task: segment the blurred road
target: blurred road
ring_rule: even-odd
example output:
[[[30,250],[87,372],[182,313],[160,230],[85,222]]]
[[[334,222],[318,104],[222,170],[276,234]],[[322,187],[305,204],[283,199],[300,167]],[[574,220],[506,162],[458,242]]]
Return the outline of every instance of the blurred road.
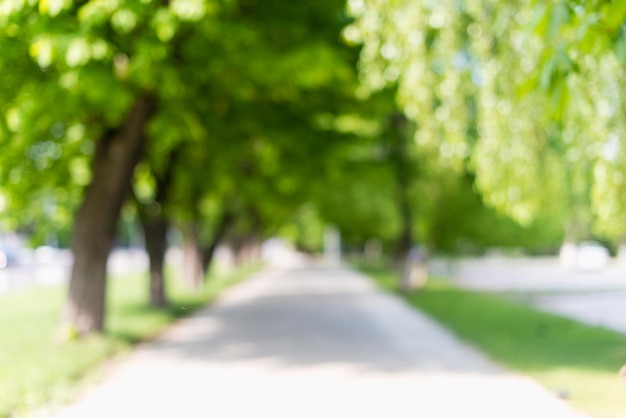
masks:
[[[37,285],[46,286],[59,284],[66,280],[68,276],[71,263],[71,253],[67,250],[62,250],[44,247],[36,251],[24,251],[20,256],[16,263],[4,268],[0,269],[0,295],[18,291]]]
[[[626,290],[626,266],[613,262],[603,269],[595,271],[584,271],[562,267],[557,257],[535,258],[518,258],[490,257],[491,258],[435,259],[429,267],[432,275],[448,277],[454,280],[458,285],[477,290],[489,292],[515,291],[526,292],[561,292],[584,291]]]
[[[526,297],[522,300],[540,309],[577,320],[577,321],[594,326],[600,326],[626,334],[626,291],[614,291],[612,292],[605,292],[574,294],[535,295]]]
[[[546,311],[568,317],[590,325],[601,326],[626,334],[626,266],[618,264],[614,261],[605,268],[597,271],[585,271],[563,268],[559,263],[557,258],[483,258],[485,259],[435,260],[432,266],[431,274],[448,277],[460,286],[486,292],[509,292],[520,295],[516,299]]]
[[[581,417],[563,402],[528,379],[506,373],[425,316],[409,308],[394,296],[382,293],[367,278],[346,269],[337,267],[310,266],[297,268],[275,268],[259,274],[226,294],[216,305],[182,321],[158,340],[143,347],[112,372],[101,386],[93,389],[77,404],[55,415],[64,418],[89,417],[254,417],[397,417],[443,417],[522,418],[535,417],[566,418]]]
[[[22,290],[34,286],[53,286],[65,283],[68,279],[71,271],[72,259],[71,251],[67,250],[48,247],[43,247],[26,253],[20,258],[19,263],[0,269],[0,295]],[[108,267],[110,274],[117,275],[131,274],[141,271],[146,271],[148,262],[145,253],[142,249],[115,249],[109,257]]]

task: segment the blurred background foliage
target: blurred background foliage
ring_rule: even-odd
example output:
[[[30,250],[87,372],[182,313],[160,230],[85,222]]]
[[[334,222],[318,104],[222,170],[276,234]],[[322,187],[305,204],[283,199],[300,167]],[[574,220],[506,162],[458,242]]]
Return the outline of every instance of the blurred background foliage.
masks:
[[[401,263],[418,244],[436,255],[478,255],[494,249],[527,254],[555,254],[563,243],[595,239],[616,250],[626,236],[626,104],[624,100],[626,52],[626,2],[606,0],[419,0],[321,0],[313,1],[259,0],[0,0],[0,251],[4,234],[21,233],[33,247],[43,245],[73,249],[75,259],[64,309],[55,305],[53,317],[63,310],[66,338],[104,330],[107,258],[113,245],[144,246],[149,257],[149,281],[137,281],[154,313],[176,306],[176,292],[165,266],[168,245],[179,247],[184,266],[174,274],[200,295],[218,246],[229,247],[237,264],[258,260],[263,241],[281,236],[309,254],[321,253],[329,226],[340,231],[344,250],[370,256],[388,255]]]
[[[227,244],[240,251],[280,234],[308,252],[321,252],[325,226],[336,225],[347,249],[362,250],[369,241],[401,259],[418,243],[435,253],[476,254],[493,247],[520,249],[531,254],[555,253],[562,242],[598,238],[616,247],[626,234],[623,72],[626,61],[626,9],[621,2],[459,0],[366,0],[302,2],[242,0],[174,0],[169,2],[100,0],[0,0],[0,229],[23,232],[36,245],[74,246],[75,216],[96,180],[99,161],[130,122],[130,109],[147,99],[155,108],[142,123],[141,156],[128,162],[129,178],[120,178],[117,187],[125,193],[124,207],[109,216],[120,227],[119,243],[167,241],[167,231],[175,229],[207,265],[217,244]],[[138,223],[142,224],[147,238],[140,238]],[[102,172],[103,178],[114,178],[114,172]]]
[[[356,45],[362,45],[360,59],[361,93],[365,96],[386,86],[397,86],[398,103],[406,115],[416,123],[415,139],[420,149],[435,149],[443,165],[463,167],[474,175],[476,188],[487,205],[527,226],[537,219],[559,221],[566,240],[576,241],[596,235],[618,242],[624,237],[624,210],[620,202],[624,201],[623,164],[624,104],[622,100],[626,9],[621,2],[604,1],[588,2],[569,1],[543,2],[528,0],[505,2],[495,0],[439,1],[411,1],[352,0],[347,3],[355,21],[344,30],[344,38]]]

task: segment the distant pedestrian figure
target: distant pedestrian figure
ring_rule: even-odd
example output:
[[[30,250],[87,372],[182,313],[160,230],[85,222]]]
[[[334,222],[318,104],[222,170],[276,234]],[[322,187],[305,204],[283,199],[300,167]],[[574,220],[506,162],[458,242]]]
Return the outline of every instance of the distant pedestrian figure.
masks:
[[[621,377],[625,384],[626,384],[626,364],[620,369],[619,374],[620,378]]]

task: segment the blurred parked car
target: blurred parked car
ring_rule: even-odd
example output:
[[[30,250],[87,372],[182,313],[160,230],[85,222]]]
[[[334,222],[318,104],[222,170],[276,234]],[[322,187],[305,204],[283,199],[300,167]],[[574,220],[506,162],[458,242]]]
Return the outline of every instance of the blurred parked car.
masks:
[[[584,271],[595,271],[600,270],[606,267],[610,260],[610,255],[609,250],[600,243],[595,241],[583,241],[577,244],[569,243],[565,243],[561,248],[559,256],[561,265],[566,268],[577,269]]]
[[[576,251],[576,265],[580,270],[589,271],[599,270],[607,266],[610,259],[610,254],[608,249],[598,242],[592,241],[583,241],[578,244]]]
[[[12,249],[5,247],[0,247],[0,268],[5,268],[12,265],[17,263],[17,255]]]

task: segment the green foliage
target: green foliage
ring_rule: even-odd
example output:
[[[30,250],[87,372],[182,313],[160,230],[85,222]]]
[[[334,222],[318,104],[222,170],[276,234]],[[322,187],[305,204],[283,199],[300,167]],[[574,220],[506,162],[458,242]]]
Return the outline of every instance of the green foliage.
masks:
[[[485,206],[473,183],[472,176],[467,175],[459,178],[440,179],[436,188],[431,186],[431,194],[424,194],[430,201],[427,213],[423,215],[428,220],[426,236],[429,247],[435,251],[450,254],[476,254],[493,247],[519,249],[532,253],[555,253],[564,239],[558,213],[550,212],[550,208],[544,209],[544,216],[536,219],[529,225],[523,226],[491,208]]]
[[[353,162],[336,166],[334,174],[327,183],[331,185],[321,190],[317,200],[322,218],[327,222],[338,226],[341,230],[343,239],[346,243],[355,244],[362,244],[369,238],[375,237],[380,238],[389,243],[394,242],[398,233],[399,225],[397,210],[394,203],[393,184],[388,168],[382,164],[363,162],[364,163]]]
[[[327,129],[318,122],[321,114],[334,117],[348,110],[354,105],[353,93],[356,86],[355,51],[345,46],[339,38],[343,5],[340,0],[296,4],[284,1],[231,3],[209,31],[211,36],[189,38],[181,47],[187,52],[188,65],[183,68],[186,85],[178,87],[188,92],[179,100],[163,103],[161,112],[153,119],[150,130],[159,140],[150,146],[146,163],[141,165],[135,188],[143,203],[150,204],[155,197],[155,179],[163,170],[164,162],[172,151],[177,151],[171,195],[164,209],[168,216],[180,223],[199,222],[201,241],[209,243],[223,214],[234,214],[236,219],[231,228],[234,235],[252,233],[266,235],[274,232],[302,206],[318,183],[319,176],[332,162],[331,150],[338,146],[342,135],[334,129]],[[198,50],[212,51],[210,57],[197,54]]]
[[[410,1],[352,0],[348,7],[356,21],[343,32],[347,39],[363,45],[360,61],[363,88],[369,92],[393,84],[398,84],[398,101],[405,113],[417,123],[416,141],[423,147],[432,147],[444,163],[463,162],[471,152],[470,168],[476,175],[476,184],[487,204],[527,225],[538,216],[545,216],[544,207],[558,205],[568,234],[574,239],[584,239],[593,223],[596,231],[617,239],[624,234],[624,210],[618,202],[624,201],[622,151],[624,104],[618,92],[623,90],[623,2],[592,2],[562,1],[550,3],[525,0],[506,2],[500,0],[426,1],[416,4]]]
[[[202,241],[209,242],[220,218],[227,213],[237,213],[234,229],[243,234],[258,228],[262,234],[270,234],[303,205],[319,177],[332,163],[331,151],[348,135],[338,127],[324,127],[319,121],[325,116],[336,118],[354,111],[357,50],[344,45],[339,35],[347,20],[340,0],[298,3],[281,0],[258,2],[221,2],[210,0],[183,0],[164,3],[93,0],[81,3],[59,0],[45,0],[40,3],[8,2],[0,10],[0,30],[8,36],[1,41],[0,69],[13,69],[2,73],[0,118],[0,142],[4,151],[0,158],[0,228],[13,229],[18,227],[43,236],[55,229],[69,230],[84,187],[90,183],[93,153],[105,131],[114,130],[138,95],[148,93],[157,100],[157,112],[149,122],[144,162],[136,170],[134,192],[139,201],[179,223],[200,222]],[[178,154],[167,202],[157,202],[157,185],[173,154]]]
[[[316,210],[315,206],[311,204],[307,204],[299,209],[292,218],[287,221],[279,230],[279,235],[295,243],[300,250],[313,253],[315,252],[320,253],[323,249],[324,224]]]
[[[151,2],[125,2],[99,0],[77,3],[71,1],[43,0],[39,2],[4,2],[0,10],[1,51],[0,64],[2,74],[0,114],[5,115],[0,122],[0,143],[4,151],[0,159],[0,192],[3,202],[2,221],[8,230],[20,225],[40,229],[69,228],[74,212],[91,177],[91,158],[103,131],[115,129],[136,97],[148,91],[161,102],[178,101],[189,95],[190,87],[182,81],[186,74],[187,53],[208,58],[212,54],[205,49],[190,52],[179,47],[184,40],[198,37],[205,39],[212,37],[208,27],[221,6],[212,1],[188,0],[159,4]],[[182,114],[162,105],[157,119],[167,118],[182,136],[188,135],[187,123],[181,123]],[[172,142],[171,128],[152,131],[155,142]]]

